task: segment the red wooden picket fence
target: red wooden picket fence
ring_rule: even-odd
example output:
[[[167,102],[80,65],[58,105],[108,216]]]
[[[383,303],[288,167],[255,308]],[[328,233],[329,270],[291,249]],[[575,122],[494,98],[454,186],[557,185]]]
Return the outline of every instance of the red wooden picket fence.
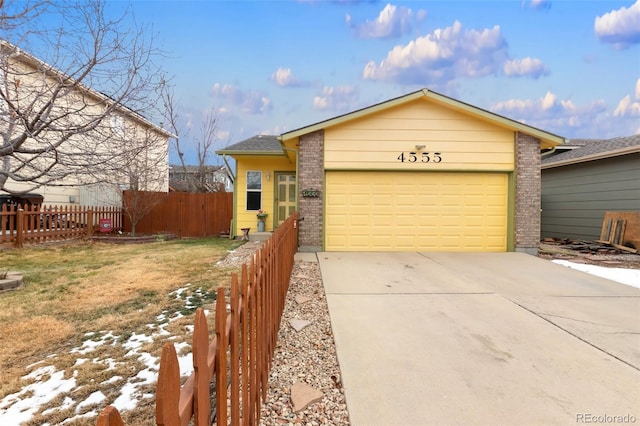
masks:
[[[28,205],[24,207],[20,206],[3,204],[0,210],[0,245],[11,246],[19,248],[26,244],[82,238],[93,235],[102,221],[107,221],[112,229],[122,229],[122,213],[120,207],[71,206]]]
[[[296,213],[294,213],[282,224],[253,256],[250,265],[243,264],[241,274],[232,274],[229,292],[223,287],[218,287],[214,319],[215,337],[209,340],[209,326],[202,307],[196,311],[192,347],[194,371],[181,388],[179,366],[174,343],[165,343],[162,352],[156,394],[156,425],[172,426],[192,424],[196,426],[211,425],[213,416],[217,425],[255,425],[259,423],[262,402],[266,399],[268,379],[287,293],[297,245]],[[122,418],[114,406],[104,408],[97,421],[97,426],[124,426]],[[215,393],[210,395],[210,381],[215,378]],[[231,309],[227,313],[227,301]],[[211,405],[216,408],[212,414]]]

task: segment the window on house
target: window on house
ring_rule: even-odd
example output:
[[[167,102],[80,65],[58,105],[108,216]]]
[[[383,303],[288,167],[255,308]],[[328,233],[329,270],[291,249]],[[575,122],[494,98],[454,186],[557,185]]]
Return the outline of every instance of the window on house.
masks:
[[[123,117],[119,115],[111,115],[110,118],[110,126],[112,131],[119,136],[123,136],[124,134],[124,126]]]
[[[248,210],[252,210],[256,211],[261,209],[261,199],[262,181],[261,183],[262,173],[259,171],[248,171],[247,175],[246,208]]]

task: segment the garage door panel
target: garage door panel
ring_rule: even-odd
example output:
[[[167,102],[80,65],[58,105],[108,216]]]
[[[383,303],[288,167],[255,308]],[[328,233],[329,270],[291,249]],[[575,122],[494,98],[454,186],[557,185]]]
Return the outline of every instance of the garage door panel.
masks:
[[[505,173],[353,172],[342,171],[329,171],[326,177],[326,220],[325,250],[338,250],[438,250],[461,251],[506,251],[508,177]]]

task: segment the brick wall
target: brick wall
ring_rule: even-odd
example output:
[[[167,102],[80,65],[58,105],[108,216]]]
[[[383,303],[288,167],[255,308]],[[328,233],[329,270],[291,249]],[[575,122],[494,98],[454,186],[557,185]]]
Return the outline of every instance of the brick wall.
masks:
[[[323,160],[324,148],[324,131],[320,130],[300,137],[299,142],[299,171],[298,182],[299,216],[305,219],[299,223],[299,241],[300,251],[320,251],[322,247],[323,223],[322,217],[323,211],[322,201],[323,203],[324,164]],[[303,197],[301,192],[305,189],[315,189],[320,190],[320,196],[316,198]]]
[[[523,133],[516,132],[516,141],[515,212],[515,250],[532,254],[536,254],[539,246],[540,230],[541,186],[540,139]]]

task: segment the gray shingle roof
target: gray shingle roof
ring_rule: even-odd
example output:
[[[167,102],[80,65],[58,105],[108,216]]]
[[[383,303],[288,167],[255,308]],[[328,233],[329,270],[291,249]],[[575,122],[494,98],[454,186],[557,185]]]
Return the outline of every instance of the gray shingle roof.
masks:
[[[243,152],[250,153],[258,153],[284,155],[284,151],[277,136],[267,135],[257,135],[247,139],[228,146],[215,152],[219,154],[238,154]]]
[[[565,146],[557,147],[555,153],[542,158],[542,164],[549,166],[558,163],[578,163],[582,160],[587,161],[595,156],[599,158],[606,158],[608,153],[613,156],[622,152],[640,152],[640,134],[632,136],[624,137],[618,137],[610,139],[575,139],[567,140]],[[574,147],[576,148],[565,150],[563,149]]]

